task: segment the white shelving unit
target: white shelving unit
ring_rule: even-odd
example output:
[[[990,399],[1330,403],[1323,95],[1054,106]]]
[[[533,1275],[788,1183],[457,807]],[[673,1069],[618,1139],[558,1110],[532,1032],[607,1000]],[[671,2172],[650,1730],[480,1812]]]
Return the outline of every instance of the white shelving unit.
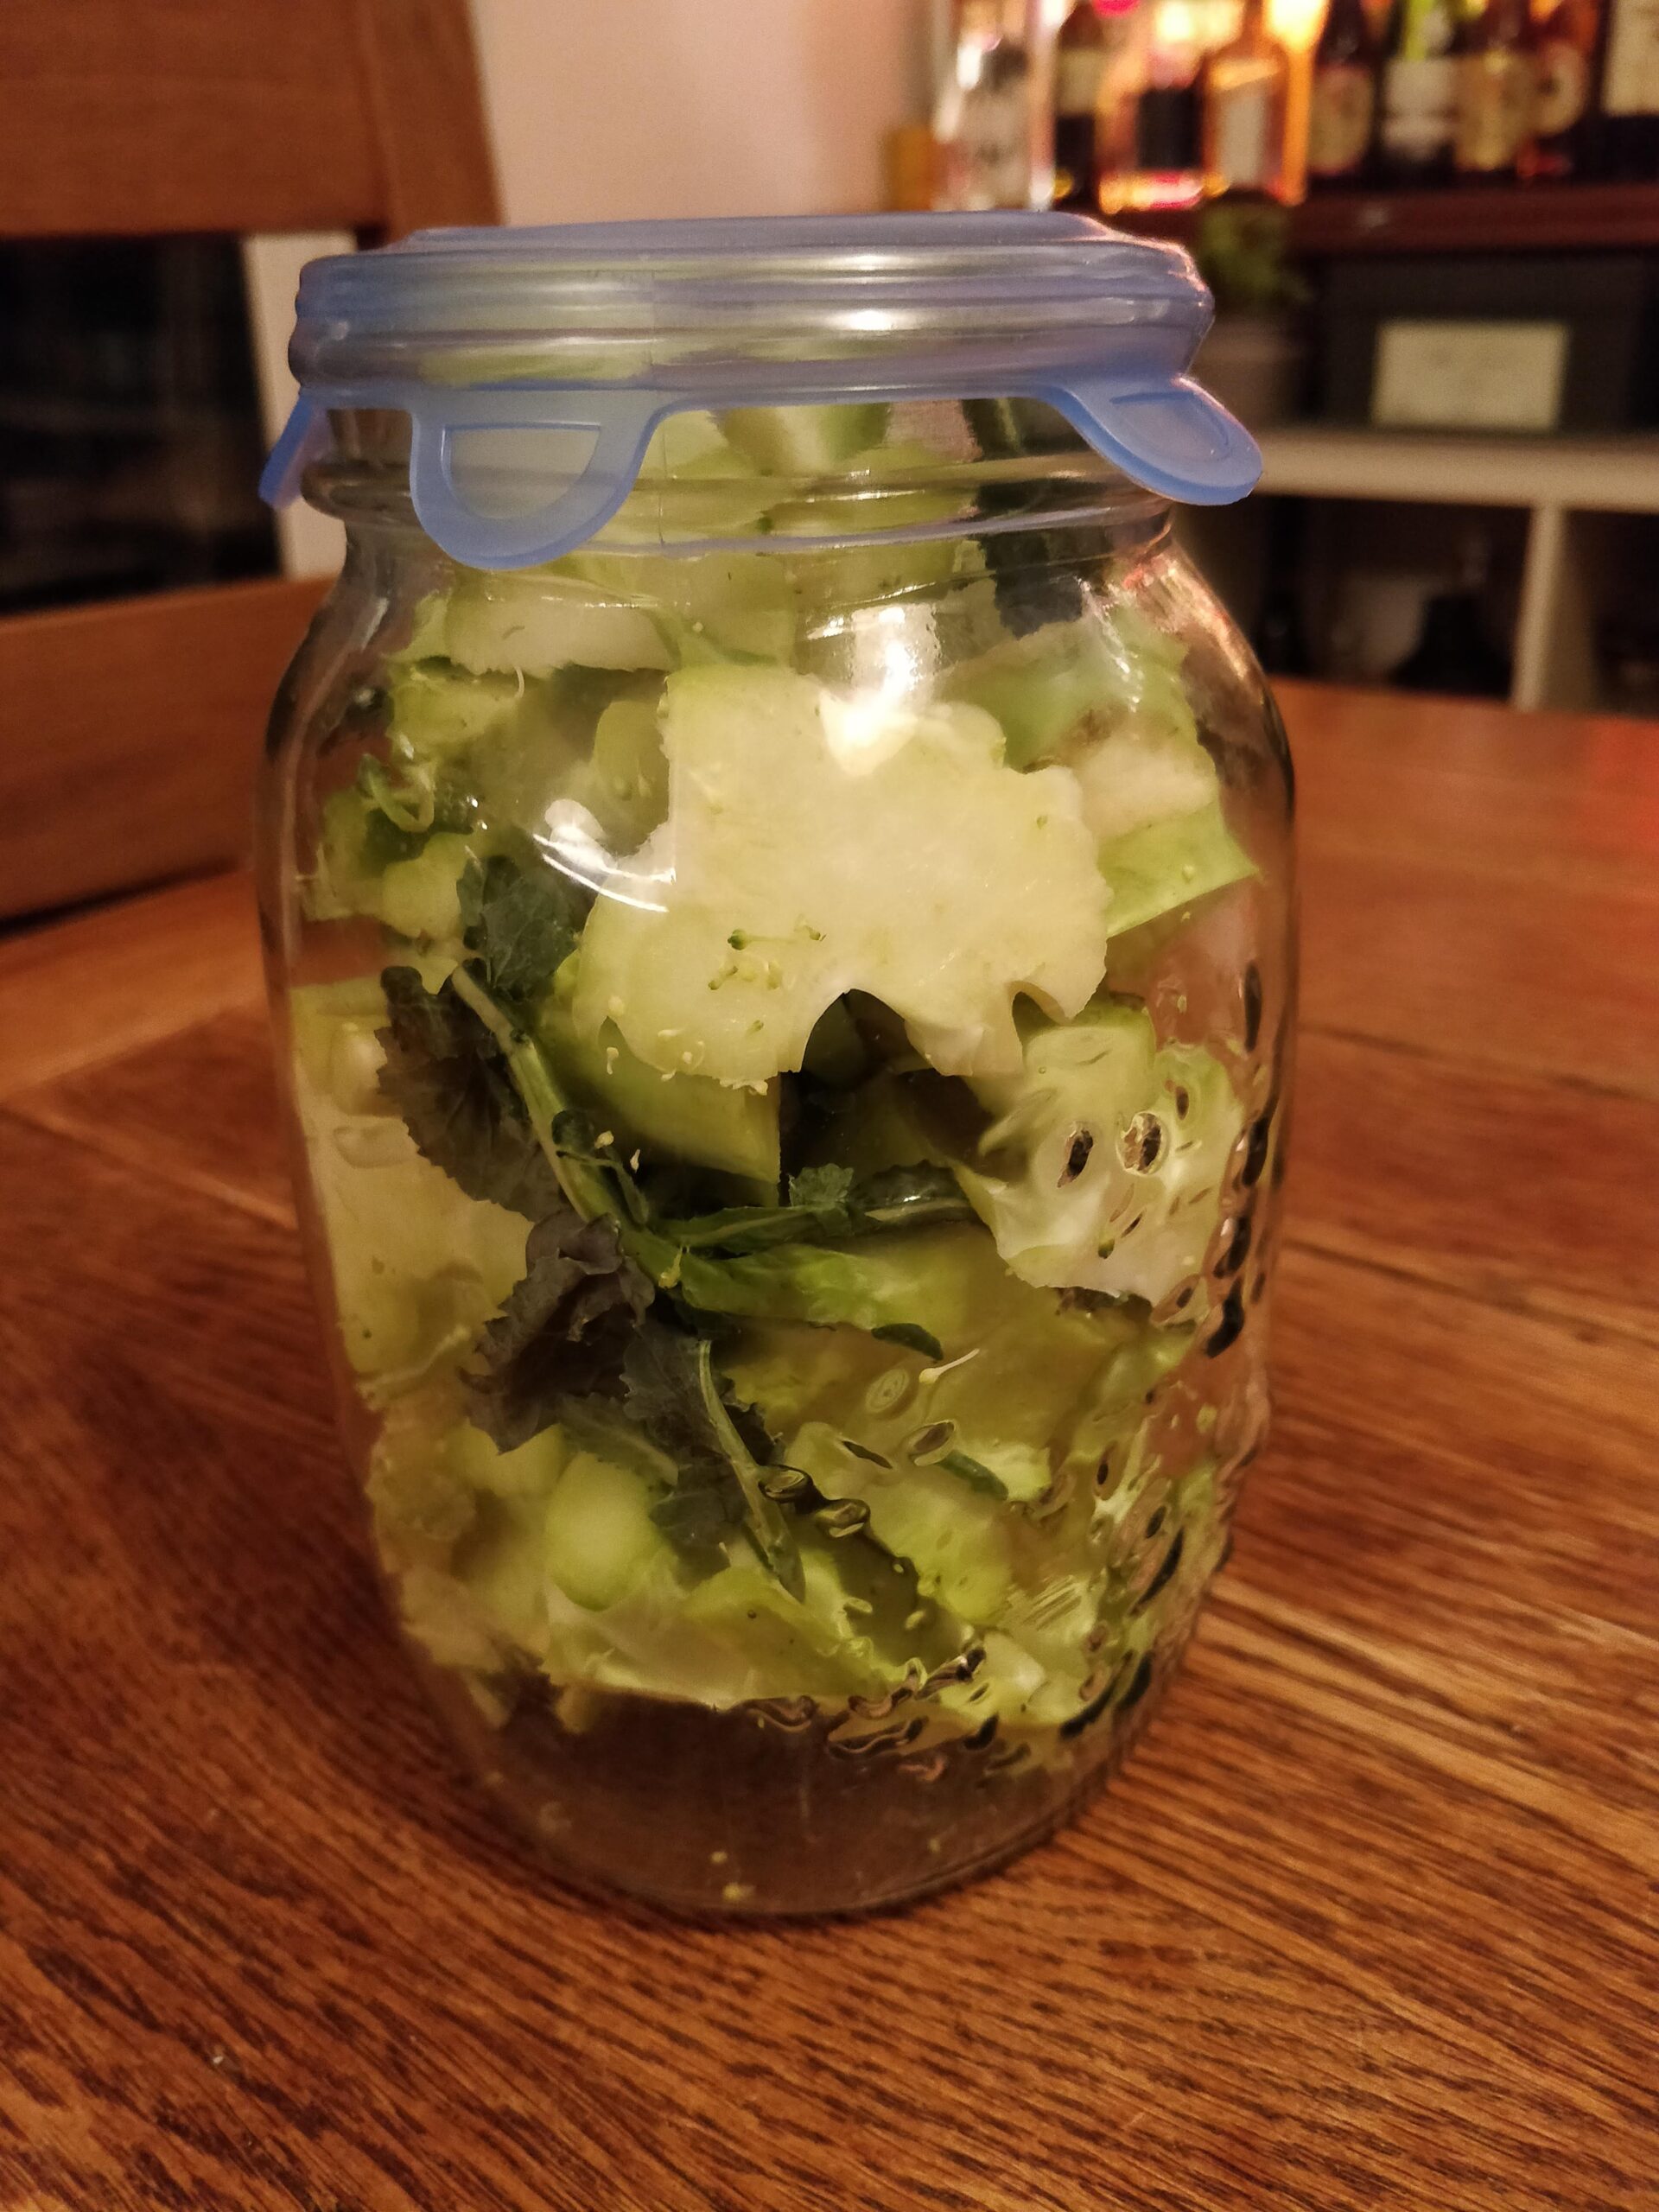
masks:
[[[1518,510],[1527,515],[1525,550],[1514,645],[1512,701],[1518,706],[1594,707],[1599,702],[1594,635],[1596,607],[1613,554],[1605,517],[1622,515],[1659,516],[1659,435],[1529,438],[1412,434],[1320,425],[1284,428],[1262,434],[1262,492],[1319,499],[1397,502]]]

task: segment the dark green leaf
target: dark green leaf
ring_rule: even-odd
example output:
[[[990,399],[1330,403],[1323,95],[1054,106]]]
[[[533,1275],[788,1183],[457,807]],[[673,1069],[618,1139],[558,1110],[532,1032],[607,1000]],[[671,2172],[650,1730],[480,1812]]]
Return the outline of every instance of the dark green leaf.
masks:
[[[804,1589],[799,1557],[785,1516],[761,1489],[760,1469],[773,1457],[771,1441],[751,1409],[734,1403],[723,1390],[714,1370],[709,1340],[646,1320],[633,1336],[622,1364],[628,1409],[650,1440],[677,1465],[676,1491],[652,1509],[652,1518],[684,1555],[708,1572],[724,1563],[721,1539],[741,1528],[762,1560],[791,1593],[799,1599]]]
[[[973,1217],[972,1210],[948,1171],[928,1166],[890,1169],[861,1180],[839,1166],[807,1170],[791,1180],[788,1205],[733,1209],[681,1220],[664,1220],[657,1224],[664,1237],[689,1248],[744,1254],[785,1243],[833,1242],[887,1229]]]
[[[505,1452],[523,1444],[556,1421],[565,1402],[575,1397],[615,1397],[620,1394],[624,1361],[637,1327],[654,1294],[649,1281],[623,1255],[614,1224],[607,1218],[584,1223],[566,1208],[536,1224],[527,1238],[524,1275],[479,1338],[473,1365],[464,1377],[471,1396],[471,1418]]]
[[[876,1339],[894,1344],[920,1353],[931,1361],[938,1361],[943,1357],[943,1348],[937,1338],[918,1325],[905,1323],[892,1323],[876,1326],[868,1332]]]
[[[377,806],[368,809],[363,821],[361,855],[365,867],[378,874],[394,863],[411,858],[423,850],[427,833],[403,829]]]
[[[461,878],[459,894],[465,941],[478,960],[486,988],[497,998],[519,1001],[530,1001],[546,990],[556,969],[574,949],[588,897],[583,889],[538,860],[531,858],[522,867],[498,854],[480,866],[471,861]]]
[[[389,1021],[378,1035],[387,1057],[378,1081],[382,1091],[398,1109],[419,1151],[473,1198],[496,1202],[536,1220],[564,1205],[561,1188],[533,1130],[496,1039],[447,981],[438,994],[427,993],[416,969],[393,966],[382,977]]]
[[[747,1505],[736,1484],[716,1485],[683,1481],[650,1507],[650,1517],[676,1551],[703,1575],[715,1573],[728,1562],[724,1543],[741,1530],[747,1519]]]

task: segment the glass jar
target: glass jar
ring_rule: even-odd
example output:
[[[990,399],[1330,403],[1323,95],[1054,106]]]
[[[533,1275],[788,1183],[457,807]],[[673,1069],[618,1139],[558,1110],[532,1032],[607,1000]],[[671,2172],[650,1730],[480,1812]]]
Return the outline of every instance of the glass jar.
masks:
[[[1249,651],[1173,543],[1160,472],[1222,497],[1242,448],[1182,375],[1206,308],[1183,258],[1060,217],[863,224],[839,259],[819,226],[740,225],[663,276],[663,227],[619,275],[617,234],[536,234],[536,283],[513,274],[514,234],[476,242],[467,290],[454,234],[346,264],[435,259],[450,276],[443,324],[397,297],[366,336],[320,276],[300,298],[307,496],[346,522],[348,560],[282,689],[264,785],[261,893],[302,1160],[302,1219],[378,1560],[425,1681],[486,1785],[565,1874],[690,1910],[802,1913],[887,1904],[998,1864],[1048,1830],[1116,1763],[1158,1703],[1225,1547],[1236,1485],[1266,1421],[1263,1339],[1293,988],[1288,767],[1280,722]],[[605,426],[636,360],[594,289],[648,290],[658,377],[671,284],[699,287],[674,405],[636,416],[632,454]],[[1018,304],[985,340],[925,296],[938,260],[981,256]],[[1122,362],[1156,293],[1176,338],[1127,399],[1083,372]],[[1103,270],[1070,370],[1023,373],[1081,276]],[[863,326],[825,308],[851,257],[888,299]],[[793,307],[745,323],[734,296],[758,268]],[[896,295],[923,300],[906,331],[869,330]]]

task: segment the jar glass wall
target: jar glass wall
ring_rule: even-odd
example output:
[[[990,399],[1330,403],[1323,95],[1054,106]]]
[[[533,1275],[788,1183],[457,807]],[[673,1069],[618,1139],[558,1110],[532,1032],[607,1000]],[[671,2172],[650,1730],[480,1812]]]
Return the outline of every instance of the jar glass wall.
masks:
[[[938,403],[672,417],[620,514],[575,554],[535,569],[463,569],[424,537],[409,510],[399,418],[339,413],[310,493],[347,518],[350,558],[278,702],[265,779],[261,885],[305,1175],[304,1223],[376,1554],[411,1650],[480,1776],[566,1873],[683,1907],[753,1912],[840,1910],[898,1900],[999,1862],[1047,1829],[1114,1764],[1156,1705],[1224,1551],[1236,1482],[1266,1421],[1262,1338],[1293,990],[1288,769],[1278,720],[1249,653],[1172,541],[1166,513],[1033,403]]]

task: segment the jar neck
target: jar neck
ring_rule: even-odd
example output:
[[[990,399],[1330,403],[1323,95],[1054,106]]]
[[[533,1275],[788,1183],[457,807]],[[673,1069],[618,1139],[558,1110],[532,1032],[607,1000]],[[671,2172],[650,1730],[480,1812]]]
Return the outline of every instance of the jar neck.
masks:
[[[588,544],[607,552],[830,551],[849,547],[1074,530],[1140,545],[1167,527],[1169,506],[1096,454],[1055,410],[1037,401],[993,399],[764,411],[765,421],[702,415],[671,417],[656,435],[628,498]],[[409,419],[396,411],[358,410],[330,415],[332,451],[307,474],[305,490],[310,503],[359,528],[418,528],[409,496]],[[557,454],[539,452],[531,432],[515,448],[512,472],[497,467],[486,496],[534,501],[557,489]]]

